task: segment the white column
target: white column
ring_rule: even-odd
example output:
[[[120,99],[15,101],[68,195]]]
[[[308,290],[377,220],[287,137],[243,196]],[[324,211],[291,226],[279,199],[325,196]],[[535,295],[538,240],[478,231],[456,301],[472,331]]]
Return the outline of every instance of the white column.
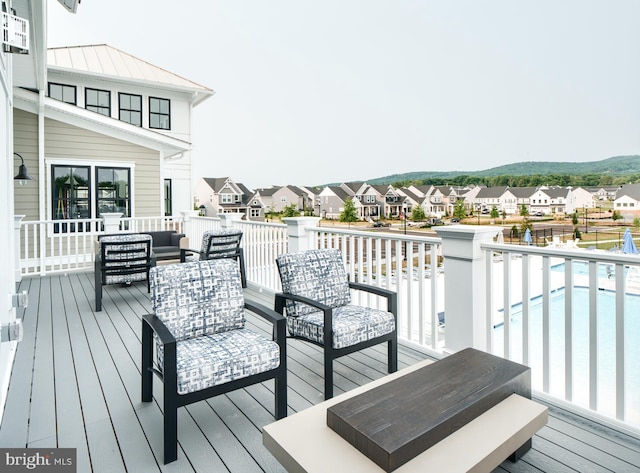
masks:
[[[442,249],[445,260],[445,287],[446,353],[453,353],[468,347],[486,350],[486,307],[485,252],[480,249],[481,244],[492,242],[493,238],[502,228],[479,226],[454,225],[437,227],[436,231],[442,238]]]
[[[282,219],[287,226],[287,231],[289,238],[289,253],[297,252],[312,249],[309,229],[317,227],[321,217],[286,217]]]
[[[102,213],[105,234],[115,234],[120,232],[120,220],[123,214],[124,213],[118,212],[112,213]]]
[[[223,213],[219,215],[221,223],[221,228],[234,228],[234,222],[241,221],[244,214],[242,213]]]
[[[21,254],[21,239],[20,234],[21,226],[21,222],[25,217],[25,215],[14,215],[15,244],[15,282],[20,282],[22,278],[21,275],[21,266],[20,262]]]

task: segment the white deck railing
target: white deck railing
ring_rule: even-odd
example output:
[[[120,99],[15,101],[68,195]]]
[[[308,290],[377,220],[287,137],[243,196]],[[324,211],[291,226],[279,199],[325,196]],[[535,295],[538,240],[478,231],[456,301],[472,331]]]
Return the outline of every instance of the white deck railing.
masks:
[[[371,232],[312,226],[307,227],[303,242],[308,248],[338,248],[343,252],[350,279],[396,290],[399,303],[398,326],[400,340],[440,356],[448,350],[460,349],[461,332],[482,327],[481,341],[473,340],[475,346],[532,367],[532,385],[536,391],[608,419],[620,421],[631,431],[640,432],[640,344],[636,339],[640,331],[640,304],[631,306],[640,300],[640,257],[592,251],[555,249],[491,243],[491,237],[499,228],[479,227],[475,237],[470,237],[474,229],[448,227],[441,238],[406,235],[399,232]],[[225,227],[242,228],[247,275],[250,286],[267,294],[281,289],[275,260],[278,255],[290,250],[293,232],[287,225],[242,221],[224,215],[219,218],[191,217],[182,221],[165,218],[125,220],[123,224],[131,231],[147,231],[173,228],[188,235],[191,248],[199,248],[203,231]],[[101,222],[94,220],[23,222],[20,228],[20,262],[23,275],[92,269],[95,238],[101,231]],[[464,246],[476,248],[479,234],[484,234],[479,250],[466,253]]]
[[[95,245],[98,236],[105,233],[103,219],[79,219],[73,220],[22,221],[18,232],[20,271],[21,275],[43,275],[62,272],[85,271],[93,268]],[[180,233],[183,228],[182,220],[169,217],[122,218],[118,231],[131,232],[140,232],[173,229]]]
[[[492,334],[487,339],[488,351],[532,367],[532,387],[540,392],[626,423],[638,430],[640,426],[640,350],[637,339],[640,332],[640,257],[606,252],[486,244],[481,247],[486,252],[487,306],[487,333]]]

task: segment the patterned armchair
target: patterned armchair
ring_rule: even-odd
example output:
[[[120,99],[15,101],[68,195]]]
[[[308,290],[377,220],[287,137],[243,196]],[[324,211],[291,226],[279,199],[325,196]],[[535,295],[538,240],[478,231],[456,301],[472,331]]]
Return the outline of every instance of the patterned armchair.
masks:
[[[386,341],[388,345],[388,372],[396,372],[397,365],[397,293],[385,289],[357,283],[349,282],[340,251],[336,249],[310,250],[297,253],[282,254],[276,260],[279,270],[283,293],[276,294],[274,309],[282,315],[286,309],[288,331],[292,337],[305,340],[323,348],[324,352],[324,385],[325,399],[333,398],[333,360],[337,358]],[[387,298],[387,310],[351,305],[351,289],[368,292]]]
[[[210,231],[205,231],[202,238],[201,248],[199,250],[193,249],[181,249],[181,262],[226,258],[237,259],[240,268],[242,285],[243,289],[247,287],[245,270],[244,253],[242,247],[240,246],[243,234],[240,230],[227,228]]]
[[[153,372],[163,381],[164,423],[164,464],[177,460],[177,409],[182,406],[270,379],[275,379],[275,418],[280,419],[287,416],[286,353],[286,322],[284,317],[270,309],[244,300],[237,262],[227,259],[217,259],[156,267],[151,272],[151,298],[154,313],[143,316],[142,331],[142,402],[152,401]],[[245,309],[272,323],[272,338],[267,337],[245,328]],[[156,354],[155,367],[153,359],[154,345]]]
[[[96,311],[102,311],[102,285],[125,284],[142,281],[147,281],[147,288],[149,292],[149,271],[156,263],[155,256],[152,251],[152,236],[145,234],[123,234],[119,235],[109,235],[101,236],[98,240],[98,249],[95,259],[94,266]]]

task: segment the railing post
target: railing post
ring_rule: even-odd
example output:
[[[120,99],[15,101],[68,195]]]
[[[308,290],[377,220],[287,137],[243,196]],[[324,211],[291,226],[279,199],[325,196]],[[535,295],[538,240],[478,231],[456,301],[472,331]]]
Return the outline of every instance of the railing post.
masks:
[[[485,252],[481,250],[481,244],[490,243],[500,227],[454,225],[435,228],[437,233],[442,237],[442,250],[445,261],[445,312],[446,342],[445,353],[453,353],[468,347],[486,350],[487,313],[486,308],[487,287],[485,265]]]
[[[120,232],[120,219],[124,213],[118,212],[114,213],[102,213],[105,234],[115,234]]]
[[[223,228],[234,228],[234,222],[241,221],[244,214],[240,213],[222,213],[218,215],[220,219],[222,229]]]
[[[287,226],[287,231],[289,239],[289,252],[295,252],[307,250],[312,248],[311,242],[308,229],[317,227],[321,217],[286,217],[282,219]]]
[[[21,269],[21,222],[25,217],[25,215],[14,215],[15,245],[15,282],[19,282],[22,280]]]

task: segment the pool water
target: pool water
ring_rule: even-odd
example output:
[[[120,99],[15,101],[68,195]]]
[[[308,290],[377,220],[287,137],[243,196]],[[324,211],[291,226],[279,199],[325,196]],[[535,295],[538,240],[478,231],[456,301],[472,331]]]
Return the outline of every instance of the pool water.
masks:
[[[616,368],[615,323],[615,292],[600,290],[597,295],[597,329],[598,397],[599,409],[605,414],[615,417],[615,374]],[[625,405],[627,421],[640,426],[640,296],[626,294],[625,299],[624,344],[626,380],[626,400]],[[589,406],[589,292],[587,288],[575,287],[573,291],[573,385],[574,403],[585,407]],[[565,343],[564,301],[565,289],[561,289],[552,293],[550,301],[550,394],[564,398]],[[530,325],[529,364],[532,369],[532,382],[534,389],[542,391],[542,297],[532,299],[530,306]],[[513,308],[511,320],[512,341],[510,347],[512,360],[517,361],[522,360],[522,307],[520,303]],[[499,325],[494,330],[494,351],[502,356],[503,344],[503,326]]]

